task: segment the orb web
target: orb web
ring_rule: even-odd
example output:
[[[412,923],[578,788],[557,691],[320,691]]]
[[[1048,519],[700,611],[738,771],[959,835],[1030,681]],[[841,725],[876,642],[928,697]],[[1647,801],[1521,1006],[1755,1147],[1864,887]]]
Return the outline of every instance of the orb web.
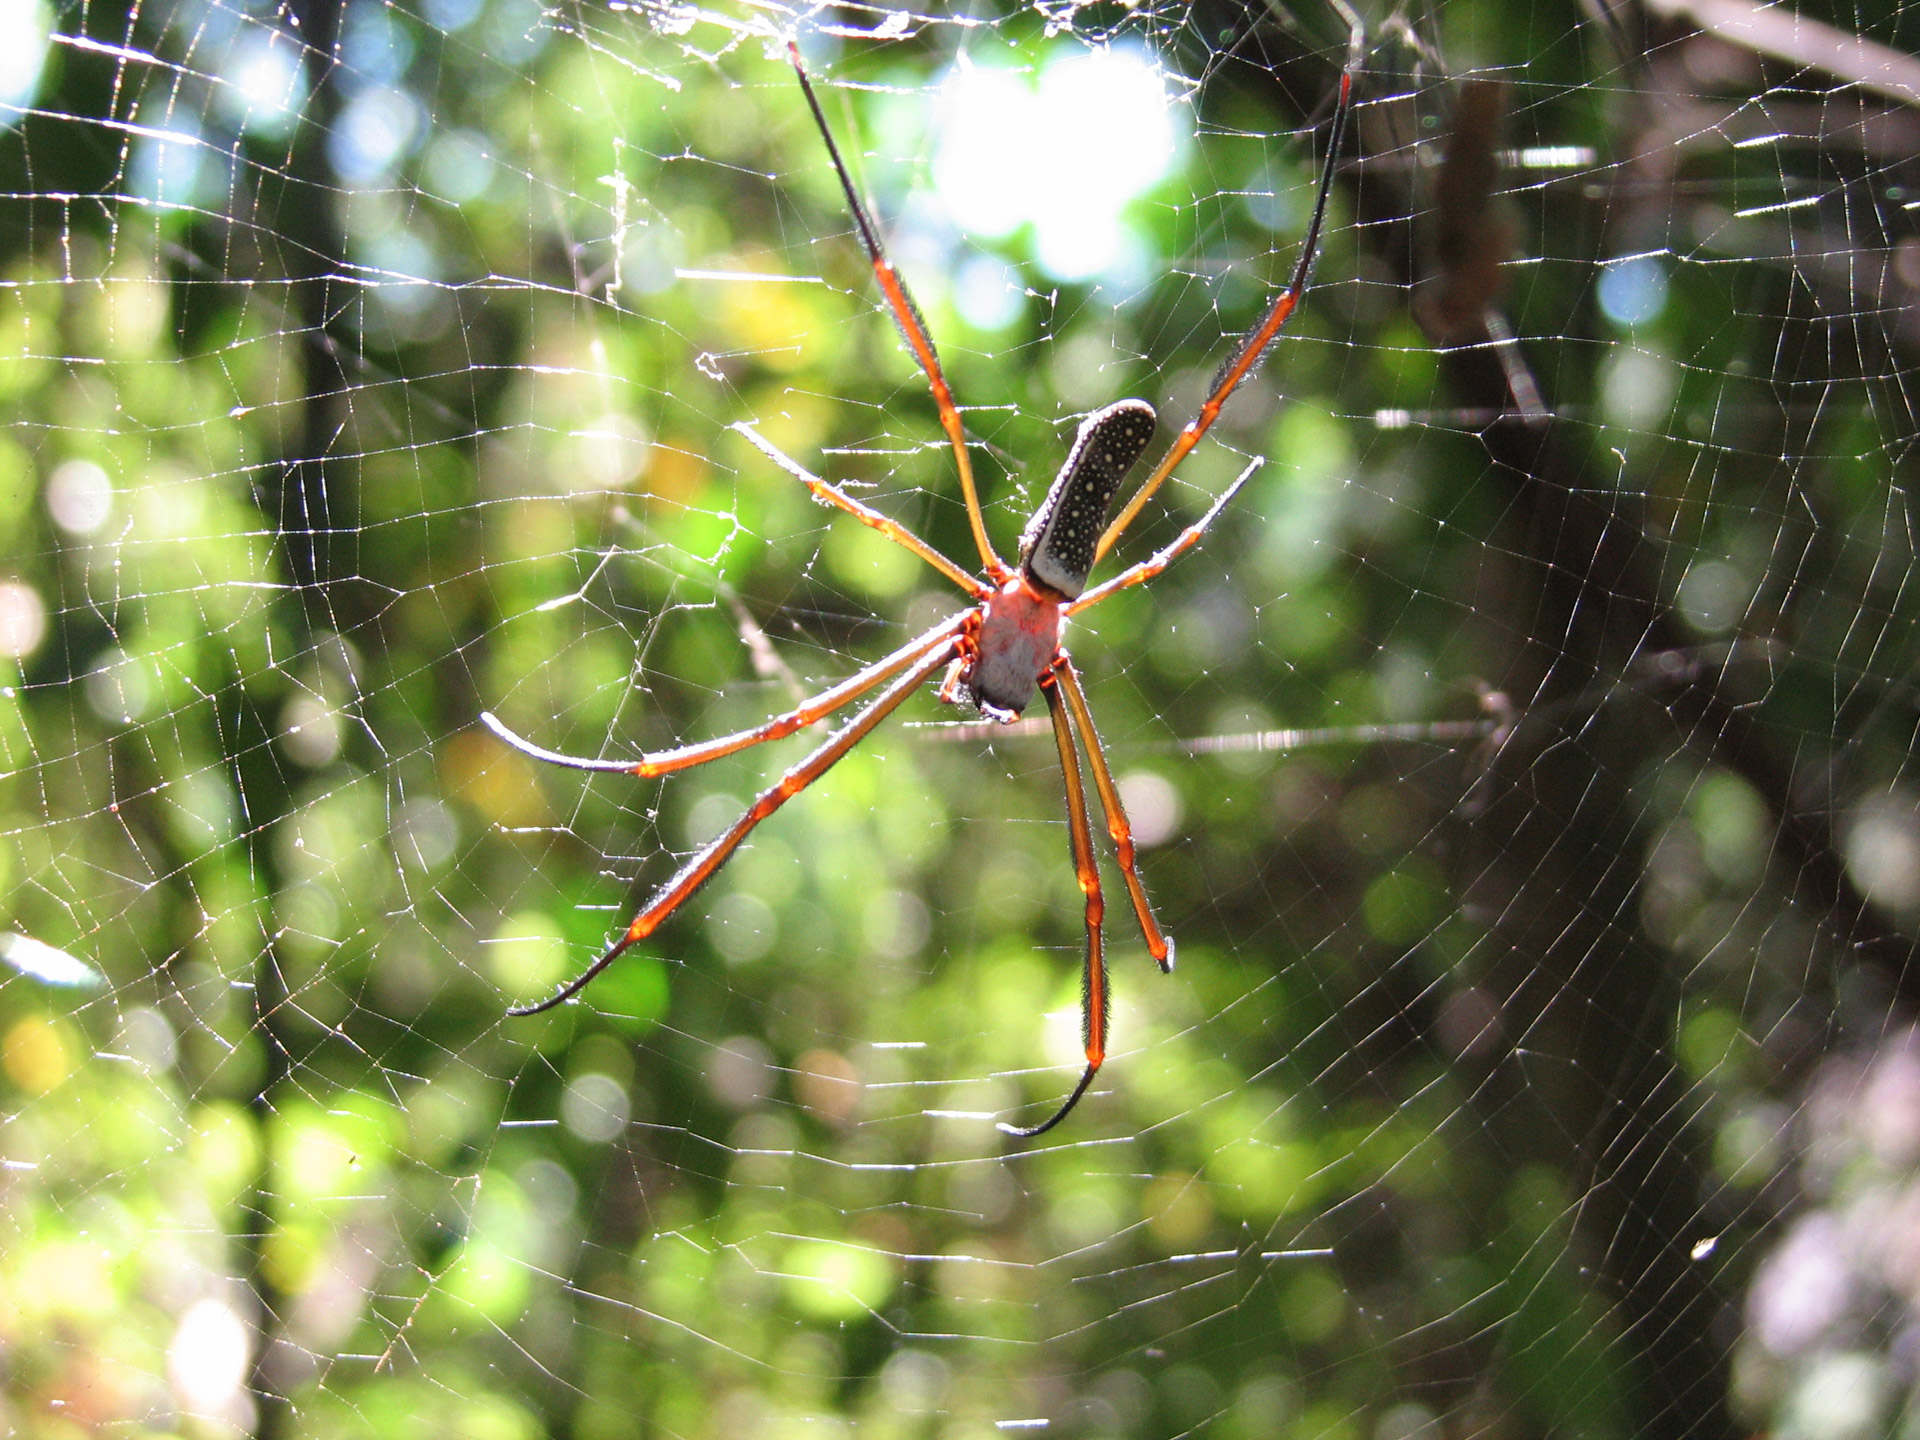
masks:
[[[337,1434],[1301,1436],[1887,1434],[1903,1425],[1913,1381],[1920,785],[1914,778],[1913,356],[1920,291],[1914,23],[1900,3],[1795,17],[1735,0],[1573,10],[1505,0],[1367,13],[1367,49],[1314,289],[1259,371],[1107,564],[1145,558],[1258,466],[1199,549],[1069,630],[1179,967],[1163,977],[1111,902],[1112,1057],[1078,1112],[1040,1143],[1011,1143],[993,1124],[1058,1097],[1078,1072],[1079,897],[1045,723],[980,727],[923,697],[783,811],[667,926],[550,1016],[505,1017],[593,959],[646,895],[812,743],[815,731],[657,781],[543,768],[476,724],[482,709],[554,751],[620,757],[746,728],[870,664],[962,602],[910,553],[812,500],[739,426],[964,560],[972,545],[930,396],[886,315],[782,47],[797,32],[841,145],[922,308],[964,411],[994,542],[1010,552],[1085,415],[1132,396],[1181,425],[1290,271],[1322,155],[1347,29],[1320,4],[893,10],[463,1],[45,6],[4,11],[0,480],[0,1305],[10,1426],[206,1436]]]

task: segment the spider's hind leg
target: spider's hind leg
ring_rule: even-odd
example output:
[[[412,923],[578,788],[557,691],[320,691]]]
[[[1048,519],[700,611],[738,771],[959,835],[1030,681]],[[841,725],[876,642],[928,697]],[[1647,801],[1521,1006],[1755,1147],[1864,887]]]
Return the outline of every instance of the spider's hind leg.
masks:
[[[793,709],[752,728],[730,735],[644,755],[636,760],[613,760],[571,756],[545,749],[518,735],[490,712],[482,712],[479,720],[501,740],[523,753],[547,763],[579,770],[621,773],[650,778],[699,765],[769,741],[778,740],[823,720],[913,663],[942,642],[955,643],[951,637],[971,612],[961,612],[912,640],[895,652]]]
[[[1048,704],[1065,781],[1072,855],[1077,878],[1085,899],[1085,945],[1082,1009],[1086,1066],[1076,1087],[1049,1119],[1034,1127],[1017,1127],[1001,1122],[997,1128],[1018,1138],[1034,1138],[1058,1126],[1074,1109],[1104,1062],[1108,1032],[1110,1003],[1101,929],[1105,904],[1092,842],[1080,765],[1067,709],[1052,671],[1039,682]]]
[[[1075,667],[1063,649],[1053,666],[1089,762],[1104,811],[1116,858],[1149,953],[1163,973],[1174,968],[1174,947],[1153,914],[1138,871],[1136,849],[1131,826],[1092,719],[1092,715]]]
[[[896,708],[946,660],[952,641],[922,649],[914,666],[760,796],[732,825],[685,864],[636,914],[623,934],[588,967],[547,999],[508,1010],[508,1016],[525,1017],[550,1010],[576,995],[630,947],[647,938],[666,921],[720,869],[754,828],[827,772]]]

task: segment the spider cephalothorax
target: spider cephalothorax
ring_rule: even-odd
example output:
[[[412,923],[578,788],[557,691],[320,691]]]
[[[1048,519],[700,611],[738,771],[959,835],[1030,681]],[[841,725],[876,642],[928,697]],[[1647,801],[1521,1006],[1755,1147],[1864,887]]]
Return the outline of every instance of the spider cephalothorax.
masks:
[[[1007,723],[1019,718],[1052,665],[1058,651],[1064,604],[1082,595],[1112,501],[1154,433],[1153,407],[1140,400],[1125,400],[1094,413],[1081,424],[1069,455],[1020,539],[1020,567],[987,594],[959,637],[960,656],[941,693],[944,700],[968,699],[986,718]]]
[[[506,742],[538,759],[575,768],[655,777],[796,733],[885,684],[879,696],[762,794],[730,828],[695,854],[638,912],[618,940],[554,996],[509,1013],[524,1016],[549,1009],[574,996],[629,947],[648,937],[718,870],[758,824],[825,773],[941,667],[948,669],[938,697],[948,703],[969,702],[994,721],[1017,719],[1038,689],[1047,702],[1065,783],[1073,863],[1085,901],[1083,1028],[1086,1065],[1074,1090],[1049,1118],[1031,1127],[1000,1126],[1011,1134],[1031,1137],[1052,1129],[1074,1108],[1105,1060],[1109,1005],[1101,926],[1105,910],[1080,767],[1085,752],[1123,880],[1149,953],[1163,971],[1172,969],[1173,949],[1153,915],[1137,871],[1131,831],[1073,662],[1059,640],[1065,619],[1120,590],[1150,580],[1197,542],[1253,470],[1252,465],[1165,549],[1089,590],[1092,569],[1213,423],[1225,401],[1254,368],[1305,293],[1323,222],[1361,50],[1361,30],[1342,0],[1330,0],[1350,20],[1352,35],[1314,208],[1291,281],[1221,369],[1207,398],[1115,521],[1105,518],[1121,485],[1152,439],[1156,417],[1145,401],[1127,400],[1102,408],[1082,422],[1065,462],[1021,537],[1017,568],[1000,559],[987,538],[962,421],[921,315],[880,242],[879,231],[845,167],[798,51],[790,42],[790,58],[852,212],[853,221],[891,315],[928,381],[949,441],[982,571],[973,576],[904,527],[800,466],[747,425],[735,427],[823,503],[847,512],[918,555],[968,594],[974,604],[812,700],[749,731],[630,760],[583,759],[545,750],[516,735],[488,712],[480,719]]]
[[[1020,718],[1058,651],[1063,618],[1060,599],[1035,586],[1024,573],[1014,572],[998,587],[989,591],[979,607],[968,614],[956,639],[957,655],[939,695],[947,703],[970,703],[987,719],[1008,724]]]

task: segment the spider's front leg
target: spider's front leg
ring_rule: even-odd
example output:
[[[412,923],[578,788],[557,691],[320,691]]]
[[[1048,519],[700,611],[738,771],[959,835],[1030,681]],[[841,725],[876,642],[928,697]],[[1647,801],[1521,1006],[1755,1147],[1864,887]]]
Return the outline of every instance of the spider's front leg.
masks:
[[[1348,54],[1338,85],[1337,97],[1311,214],[1288,285],[1273,300],[1263,319],[1245,336],[1216,375],[1212,389],[1193,418],[1182,428],[1169,450],[1096,542],[1094,559],[1104,557],[1153,496],[1215,422],[1228,398],[1251,375],[1297,309],[1309,287],[1353,103],[1355,84],[1365,53],[1365,30],[1359,15],[1346,0],[1330,0],[1331,6],[1349,26]]]

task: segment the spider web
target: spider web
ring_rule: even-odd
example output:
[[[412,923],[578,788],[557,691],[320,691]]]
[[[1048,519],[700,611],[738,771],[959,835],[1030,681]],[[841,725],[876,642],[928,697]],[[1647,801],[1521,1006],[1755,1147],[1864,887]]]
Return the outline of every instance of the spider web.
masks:
[[[0,480],[0,1313],[6,1425],[22,1435],[1124,1436],[1904,1436],[1920,1361],[1920,1109],[1912,358],[1920,327],[1920,68],[1906,6],[1789,12],[1733,0],[1375,9],[1315,287],[1270,358],[1116,555],[1151,554],[1251,463],[1259,467],[1197,552],[1076,621],[1071,635],[1180,966],[1155,974],[1107,863],[1114,1056],[1068,1124],[1029,1144],[993,1127],[1046,1114],[1078,1073],[1080,915],[1052,744],[1042,726],[983,734],[922,697],[779,815],[659,934],[550,1016],[504,1018],[593,959],[635,904],[819,737],[817,731],[656,782],[539,767],[476,726],[482,709],[553,750],[616,757],[743,728],[856,671],[961,603],[909,554],[814,503],[734,428],[741,425],[967,560],[972,547],[928,391],[884,314],[781,46],[797,30],[839,139],[922,306],[964,407],[995,543],[1010,546],[1088,409],[1140,394],[1172,435],[1288,271],[1308,215],[1347,32],[1331,9],[1160,4],[895,10],[478,1],[6,5]]]

